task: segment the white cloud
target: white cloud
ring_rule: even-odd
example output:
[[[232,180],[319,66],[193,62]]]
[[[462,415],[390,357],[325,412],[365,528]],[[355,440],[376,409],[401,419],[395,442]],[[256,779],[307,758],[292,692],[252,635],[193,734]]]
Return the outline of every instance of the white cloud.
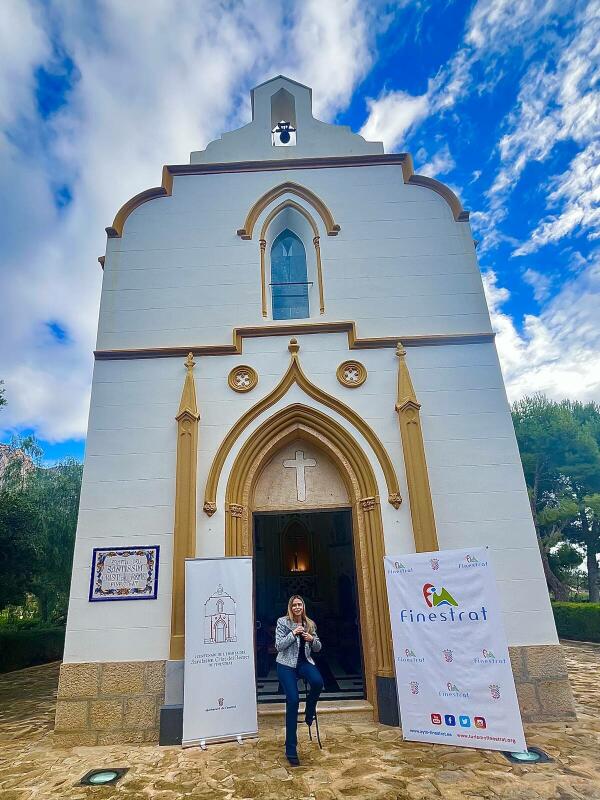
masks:
[[[427,93],[415,97],[403,91],[384,92],[376,99],[368,98],[366,102],[370,114],[359,133],[368,140],[375,141],[383,141],[385,150],[389,152],[401,147],[404,139],[410,130],[425,118],[429,112],[429,98]]]
[[[302,75],[302,81],[313,89],[314,114],[319,118],[331,121],[339,110],[348,104],[356,84],[367,72],[372,63],[371,40],[368,29],[374,23],[370,16],[375,13],[376,5],[363,5],[357,0],[343,0],[335,4],[335,8],[321,0],[305,0],[299,5],[294,27],[294,43],[295,55],[289,72]]]
[[[5,433],[12,428],[33,427],[41,437],[53,441],[85,435],[101,275],[96,259],[105,251],[105,229],[122,203],[141,190],[158,184],[162,163],[187,163],[190,152],[249,119],[248,88],[289,68],[297,80],[313,85],[316,106],[325,117],[333,117],[346,103],[371,62],[377,7],[348,0],[338,3],[335,15],[326,4],[308,1],[291,17],[287,3],[256,0],[221,5],[199,0],[128,2],[73,3],[63,0],[39,4],[33,0],[3,0],[0,7],[0,180],[11,192],[0,219],[0,238],[2,242],[0,338],[1,348],[0,380],[4,378],[8,403],[0,417]],[[63,108],[46,121],[41,120],[35,103],[35,69],[56,66],[57,52],[69,55],[80,75]],[[53,189],[66,182],[74,200],[61,211],[54,202]],[[47,321],[55,321],[68,331],[68,341],[60,343],[48,335]]]
[[[46,35],[36,24],[33,6],[19,0],[4,0],[0,5],[0,126],[4,127],[15,120],[19,114],[30,112],[33,108],[32,90],[33,86],[33,76],[32,71],[35,65],[48,57],[51,51],[51,45]]]
[[[522,277],[525,282],[532,287],[535,300],[540,304],[549,298],[552,285],[552,279],[551,277],[531,268],[527,268],[523,273]]]
[[[415,169],[420,174],[433,178],[437,176],[446,174],[454,169],[456,165],[447,144],[446,144],[434,154],[430,161]]]
[[[510,400],[515,400],[525,395],[540,391],[555,399],[568,398],[600,401],[600,327],[597,322],[600,305],[600,258],[592,263],[576,277],[564,284],[560,291],[537,316],[529,314],[524,317],[522,334],[517,329],[513,320],[502,308],[511,295],[507,289],[498,286],[496,274],[490,270],[483,275],[493,326],[497,333],[496,341]]]
[[[535,251],[548,242],[556,241],[573,232],[577,227],[596,237],[600,230],[600,214],[597,208],[600,169],[598,165],[600,125],[600,92],[596,86],[600,67],[600,2],[593,0],[575,14],[571,33],[548,50],[545,61],[532,63],[522,78],[517,104],[507,119],[508,131],[498,143],[502,164],[488,193],[495,225],[506,217],[506,197],[514,191],[524,170],[531,161],[544,162],[560,141],[571,140],[581,148],[573,158],[567,170],[548,181],[548,206],[558,208],[557,212],[538,224],[531,236],[514,254],[521,255]]]
[[[527,241],[515,251],[515,255],[524,255],[534,251],[551,242],[555,242],[581,229],[587,229],[589,239],[600,239],[600,142],[594,141],[574,157],[568,169],[551,182],[555,187],[548,197],[548,206],[560,208],[556,213],[548,216],[538,224]]]

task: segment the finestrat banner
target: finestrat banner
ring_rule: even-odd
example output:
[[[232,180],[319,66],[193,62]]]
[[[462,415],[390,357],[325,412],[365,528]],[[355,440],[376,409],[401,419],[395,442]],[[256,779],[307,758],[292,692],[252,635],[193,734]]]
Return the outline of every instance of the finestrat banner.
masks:
[[[252,578],[252,559],[244,557],[230,557],[209,559],[187,559],[185,566],[185,651],[183,729],[183,746],[258,735],[257,717],[254,645]]]
[[[526,746],[489,548],[464,549],[384,557],[391,621],[398,697],[404,738],[408,740],[496,750],[524,751]]]

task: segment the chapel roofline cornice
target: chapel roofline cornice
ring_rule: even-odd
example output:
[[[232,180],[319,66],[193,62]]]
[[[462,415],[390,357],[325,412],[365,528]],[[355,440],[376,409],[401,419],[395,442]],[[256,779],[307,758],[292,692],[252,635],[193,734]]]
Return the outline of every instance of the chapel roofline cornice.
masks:
[[[125,222],[130,214],[145,202],[161,197],[171,196],[174,177],[178,176],[292,170],[397,165],[401,167],[404,183],[430,189],[444,198],[450,207],[456,222],[464,222],[469,220],[469,211],[464,210],[458,197],[449,187],[435,179],[415,173],[412,157],[407,152],[396,154],[371,154],[352,156],[333,156],[314,158],[302,158],[283,160],[266,160],[197,164],[167,165],[163,167],[161,185],[141,192],[126,202],[118,211],[111,226],[106,228],[107,238],[121,238]]]

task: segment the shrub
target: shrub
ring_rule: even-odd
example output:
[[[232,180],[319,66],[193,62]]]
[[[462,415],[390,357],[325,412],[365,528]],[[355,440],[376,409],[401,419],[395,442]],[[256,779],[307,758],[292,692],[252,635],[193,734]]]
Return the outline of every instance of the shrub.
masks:
[[[600,642],[600,604],[588,603],[553,602],[553,609],[558,633],[560,637],[581,641]]]
[[[0,673],[19,669],[62,659],[64,644],[65,632],[64,628],[43,628],[7,627],[1,626],[0,631]]]

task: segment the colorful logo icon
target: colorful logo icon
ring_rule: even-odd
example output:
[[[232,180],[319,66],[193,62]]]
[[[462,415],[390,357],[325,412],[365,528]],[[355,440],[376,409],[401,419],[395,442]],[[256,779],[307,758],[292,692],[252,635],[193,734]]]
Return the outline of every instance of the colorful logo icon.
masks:
[[[460,715],[459,718],[459,723],[461,727],[467,728],[471,726],[471,721],[469,716],[467,715]]]
[[[492,651],[487,649],[483,649],[482,653],[484,658],[487,659],[495,659],[495,655]]]
[[[453,651],[449,649],[444,649],[443,652],[444,657],[445,661],[449,663],[453,661]]]
[[[430,563],[433,570],[437,571],[439,568],[439,560],[435,558],[431,559],[430,558]]]
[[[484,729],[487,727],[485,718],[483,717],[475,717],[474,720],[474,724],[476,728],[480,729]]]
[[[428,583],[424,585],[422,590],[426,603],[428,607],[437,607],[443,605],[453,606],[457,607],[458,603],[446,589],[442,587],[439,593],[433,584]]]
[[[440,725],[442,724],[442,720],[441,715],[436,713],[432,713],[431,716],[431,722],[435,725]]]
[[[456,726],[456,720],[454,715],[450,714],[446,714],[444,718],[446,726]]]
[[[411,681],[410,684],[410,689],[412,694],[415,695],[419,694],[419,683],[416,681]]]
[[[414,651],[408,648],[406,648],[405,651],[405,656],[408,657],[416,657],[416,655]]]
[[[476,557],[469,554],[468,553],[465,557],[466,561],[471,564],[475,564],[480,563]]]
[[[404,566],[401,562],[396,561],[394,564],[395,569],[406,569],[405,564]]]
[[[500,699],[501,695],[500,692],[500,688],[499,686],[494,684],[495,685],[489,685],[490,692],[492,699],[496,700]]]

